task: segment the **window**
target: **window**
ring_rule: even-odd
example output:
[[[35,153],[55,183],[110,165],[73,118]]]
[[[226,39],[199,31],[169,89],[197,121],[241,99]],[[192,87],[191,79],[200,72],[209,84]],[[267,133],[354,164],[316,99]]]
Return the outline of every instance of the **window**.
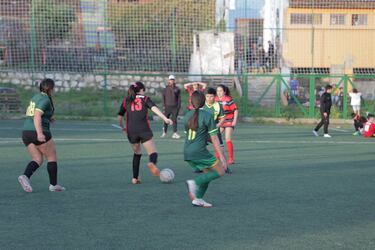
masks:
[[[322,24],[322,14],[312,14],[296,13],[292,13],[291,16],[290,23],[293,24],[305,24],[310,25],[314,23],[315,25],[319,25]]]
[[[368,25],[367,24],[367,14],[353,14],[352,17],[352,26]]]
[[[331,14],[330,17],[330,25],[345,25],[345,19],[346,15],[344,14]]]

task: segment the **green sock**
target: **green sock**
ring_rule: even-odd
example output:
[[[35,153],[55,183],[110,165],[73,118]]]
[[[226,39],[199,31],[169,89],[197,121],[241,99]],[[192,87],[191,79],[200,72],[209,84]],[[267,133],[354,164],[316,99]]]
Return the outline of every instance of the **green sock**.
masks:
[[[210,170],[209,172],[202,174],[195,178],[195,181],[199,188],[198,189],[196,195],[197,198],[200,199],[203,197],[208,187],[208,185],[211,181],[216,179],[220,177],[219,173],[218,172],[214,170]]]
[[[199,187],[196,193],[196,198],[200,199],[203,198],[204,195],[208,187],[209,183],[204,183],[198,186]]]

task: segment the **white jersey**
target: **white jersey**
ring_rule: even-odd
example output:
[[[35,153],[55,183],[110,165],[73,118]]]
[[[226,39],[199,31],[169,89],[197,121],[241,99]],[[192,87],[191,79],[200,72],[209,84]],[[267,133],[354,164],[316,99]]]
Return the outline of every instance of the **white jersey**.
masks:
[[[351,105],[358,105],[358,107],[361,103],[361,93],[349,93],[349,95],[351,98]]]

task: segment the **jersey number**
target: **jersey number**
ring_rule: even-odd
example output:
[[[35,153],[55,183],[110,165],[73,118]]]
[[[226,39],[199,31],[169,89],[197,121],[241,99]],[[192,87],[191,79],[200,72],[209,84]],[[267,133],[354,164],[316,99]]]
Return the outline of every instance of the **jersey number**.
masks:
[[[188,140],[194,140],[196,137],[196,131],[189,129],[188,132]]]
[[[34,116],[35,110],[35,104],[36,106],[35,102],[31,101],[30,102],[30,103],[28,107],[26,112],[26,116]]]
[[[135,101],[131,103],[131,111],[141,111],[142,109],[142,100],[137,98],[138,99],[133,100]]]

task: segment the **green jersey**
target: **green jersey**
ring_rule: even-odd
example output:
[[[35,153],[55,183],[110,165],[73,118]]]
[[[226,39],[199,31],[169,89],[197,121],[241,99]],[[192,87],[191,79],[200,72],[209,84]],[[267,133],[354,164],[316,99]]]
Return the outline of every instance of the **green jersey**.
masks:
[[[30,131],[34,131],[36,130],[34,124],[34,115],[36,110],[42,113],[42,128],[44,132],[50,132],[50,121],[54,113],[54,108],[48,95],[42,92],[32,97],[26,112],[26,119],[24,123],[23,130]]]
[[[216,123],[218,123],[220,118],[223,118],[224,116],[223,108],[222,107],[218,102],[215,102],[211,105],[207,103],[203,106],[203,109],[207,111],[212,114],[213,117]]]
[[[188,128],[188,122],[196,110],[192,110],[187,113],[184,118],[185,129],[187,133],[185,141],[184,150],[184,160],[196,160],[209,159],[214,156],[206,149],[208,136],[217,134],[218,130],[212,114],[200,108],[199,112],[198,123],[199,125],[197,131],[194,131]]]

